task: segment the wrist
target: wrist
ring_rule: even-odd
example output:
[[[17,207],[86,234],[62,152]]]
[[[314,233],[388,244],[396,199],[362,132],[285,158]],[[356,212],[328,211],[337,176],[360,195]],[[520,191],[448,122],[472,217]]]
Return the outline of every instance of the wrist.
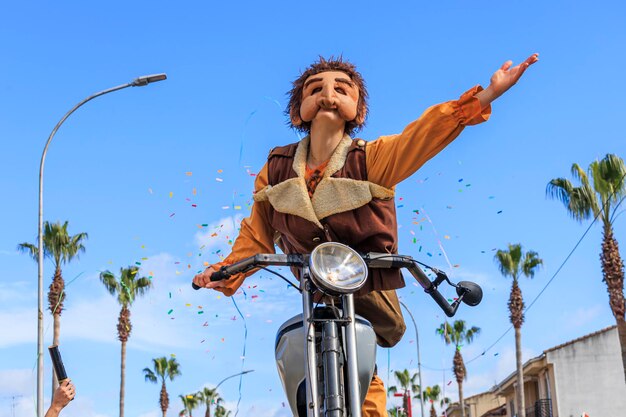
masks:
[[[491,84],[487,88],[479,92],[475,96],[478,98],[482,108],[486,108],[496,99],[500,96],[495,90]]]

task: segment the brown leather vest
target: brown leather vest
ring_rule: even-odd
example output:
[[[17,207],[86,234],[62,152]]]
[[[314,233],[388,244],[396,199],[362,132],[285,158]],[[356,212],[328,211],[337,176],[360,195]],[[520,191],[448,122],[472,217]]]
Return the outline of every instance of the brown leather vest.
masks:
[[[319,220],[325,229],[320,229],[317,225],[299,216],[279,212],[269,205],[269,222],[274,229],[280,233],[281,247],[286,253],[310,253],[318,244],[329,241],[335,241],[345,244],[362,253],[370,252],[397,253],[397,225],[394,198],[386,200],[373,198],[369,203],[356,209],[331,215]],[[297,176],[292,166],[298,143],[274,148],[268,158],[268,174],[269,185],[273,186]],[[399,269],[369,269],[368,278],[363,288],[355,294],[362,295],[375,291],[396,289],[406,286]],[[367,181],[365,146],[358,146],[358,140],[354,139],[349,149],[344,166],[331,177]]]

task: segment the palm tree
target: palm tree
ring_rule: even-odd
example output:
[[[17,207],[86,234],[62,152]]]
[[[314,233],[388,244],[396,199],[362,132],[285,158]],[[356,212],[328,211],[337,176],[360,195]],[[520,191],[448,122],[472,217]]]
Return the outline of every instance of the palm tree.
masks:
[[[464,401],[463,394],[463,382],[466,378],[467,374],[462,355],[461,354],[461,347],[464,343],[469,344],[473,341],[474,337],[480,334],[480,328],[476,327],[467,328],[464,320],[455,320],[451,327],[447,322],[442,323],[437,330],[447,345],[455,344],[455,354],[453,360],[453,371],[455,375],[458,386],[459,394],[459,400],[461,411],[461,417],[465,417]]]
[[[430,417],[437,417],[436,412],[434,405],[435,402],[438,401],[441,394],[441,388],[437,385],[431,386],[433,387],[428,387],[423,391],[423,395],[424,399],[430,401],[431,405],[430,413]],[[449,399],[447,397],[441,400],[441,406],[445,403],[449,403]]]
[[[145,368],[143,369],[145,380],[153,383],[157,383],[159,377],[161,379],[162,385],[160,395],[160,401],[159,401],[163,416],[164,417],[166,416],[167,409],[169,408],[169,397],[166,388],[166,379],[172,380],[177,376],[181,375],[179,364],[174,357],[168,360],[165,356],[160,358],[152,359],[154,371],[149,368]]]
[[[183,404],[184,408],[179,414],[179,416],[183,416],[192,417],[192,411],[199,406],[200,402],[198,397],[196,393],[195,394],[179,395],[179,397]]]
[[[119,315],[117,328],[118,334],[118,338],[121,342],[121,370],[120,393],[120,417],[124,417],[125,372],[126,350],[126,345],[132,329],[130,318],[130,307],[137,296],[144,295],[153,284],[147,277],[137,277],[138,267],[134,266],[130,266],[127,268],[120,268],[120,275],[119,279],[111,272],[107,270],[100,274],[100,279],[110,294],[117,297],[117,301],[121,306],[121,310]]]
[[[398,408],[391,408],[387,410],[388,414],[389,417],[406,417],[406,413]]]
[[[61,265],[65,264],[78,257],[80,253],[86,251],[83,243],[88,237],[87,233],[79,233],[70,237],[67,229],[69,224],[66,220],[64,224],[57,222],[52,224],[44,221],[43,238],[43,243],[44,257],[52,259],[54,264],[55,270],[53,279],[49,288],[48,297],[49,307],[50,311],[53,316],[53,345],[59,345],[60,325],[60,318],[63,308],[63,302],[65,299],[65,283],[62,274]],[[37,263],[39,254],[38,250],[38,246],[28,243],[22,243],[18,245],[18,251],[29,254]],[[53,395],[58,385],[58,381],[53,372],[52,378],[53,380],[52,389]]]
[[[410,395],[410,391],[419,393],[421,389],[419,385],[415,384],[419,374],[415,373],[411,377],[409,371],[406,369],[402,371],[395,371],[394,374],[403,392],[403,406],[404,410],[409,410]],[[392,386],[388,388],[388,392],[395,393],[399,390],[396,386]]]
[[[197,393],[198,398],[201,402],[205,403],[206,407],[205,417],[210,417],[211,415],[210,410],[211,404],[216,403],[219,407],[219,404],[222,400],[218,393],[216,389],[212,389],[205,387]]]
[[[539,258],[537,252],[531,251],[523,252],[521,244],[508,244],[508,250],[498,250],[495,255],[494,259],[498,265],[500,271],[505,277],[509,276],[513,279],[510,296],[508,303],[510,315],[510,320],[515,330],[516,367],[517,371],[517,386],[516,395],[517,413],[520,417],[525,410],[524,397],[523,373],[521,339],[521,329],[524,319],[524,304],[521,290],[518,284],[518,278],[523,275],[529,278],[533,278],[536,270],[543,264],[543,260]]]
[[[603,280],[607,286],[611,310],[616,320],[621,349],[624,374],[626,380],[626,330],[624,288],[624,275],[623,262],[619,253],[618,243],[614,236],[613,229],[613,223],[619,213],[615,214],[626,195],[626,187],[624,180],[626,173],[626,166],[621,158],[613,154],[608,154],[601,160],[592,162],[588,168],[588,172],[594,184],[590,183],[589,178],[585,172],[578,164],[574,163],[571,168],[572,176],[580,181],[580,186],[574,187],[569,180],[562,178],[557,178],[550,181],[547,186],[546,192],[549,197],[558,199],[563,202],[569,214],[576,220],[580,222],[591,217],[600,218],[603,224],[603,237],[600,257],[603,275]]]
[[[230,416],[231,412],[231,411],[226,410],[222,405],[218,405],[216,408],[215,413],[215,417],[226,417]]]

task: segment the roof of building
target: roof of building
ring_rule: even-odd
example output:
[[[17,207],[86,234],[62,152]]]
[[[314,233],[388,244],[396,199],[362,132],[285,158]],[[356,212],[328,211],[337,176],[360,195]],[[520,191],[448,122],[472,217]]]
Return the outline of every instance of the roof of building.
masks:
[[[576,339],[569,341],[548,349],[544,350],[544,354],[548,352],[549,352],[560,349],[564,347],[581,341],[598,335],[605,332],[609,331],[617,327],[616,325],[613,325],[597,331],[580,337]]]

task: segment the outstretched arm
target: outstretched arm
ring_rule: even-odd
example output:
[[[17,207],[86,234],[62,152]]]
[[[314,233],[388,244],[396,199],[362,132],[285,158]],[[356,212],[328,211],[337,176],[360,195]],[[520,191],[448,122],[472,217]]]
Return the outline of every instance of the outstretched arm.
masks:
[[[476,96],[479,100],[482,107],[484,108],[504,93],[518,81],[528,67],[538,61],[538,54],[536,53],[528,58],[522,63],[512,68],[512,61],[506,61],[492,76],[490,80],[490,85],[484,90],[476,94]]]

